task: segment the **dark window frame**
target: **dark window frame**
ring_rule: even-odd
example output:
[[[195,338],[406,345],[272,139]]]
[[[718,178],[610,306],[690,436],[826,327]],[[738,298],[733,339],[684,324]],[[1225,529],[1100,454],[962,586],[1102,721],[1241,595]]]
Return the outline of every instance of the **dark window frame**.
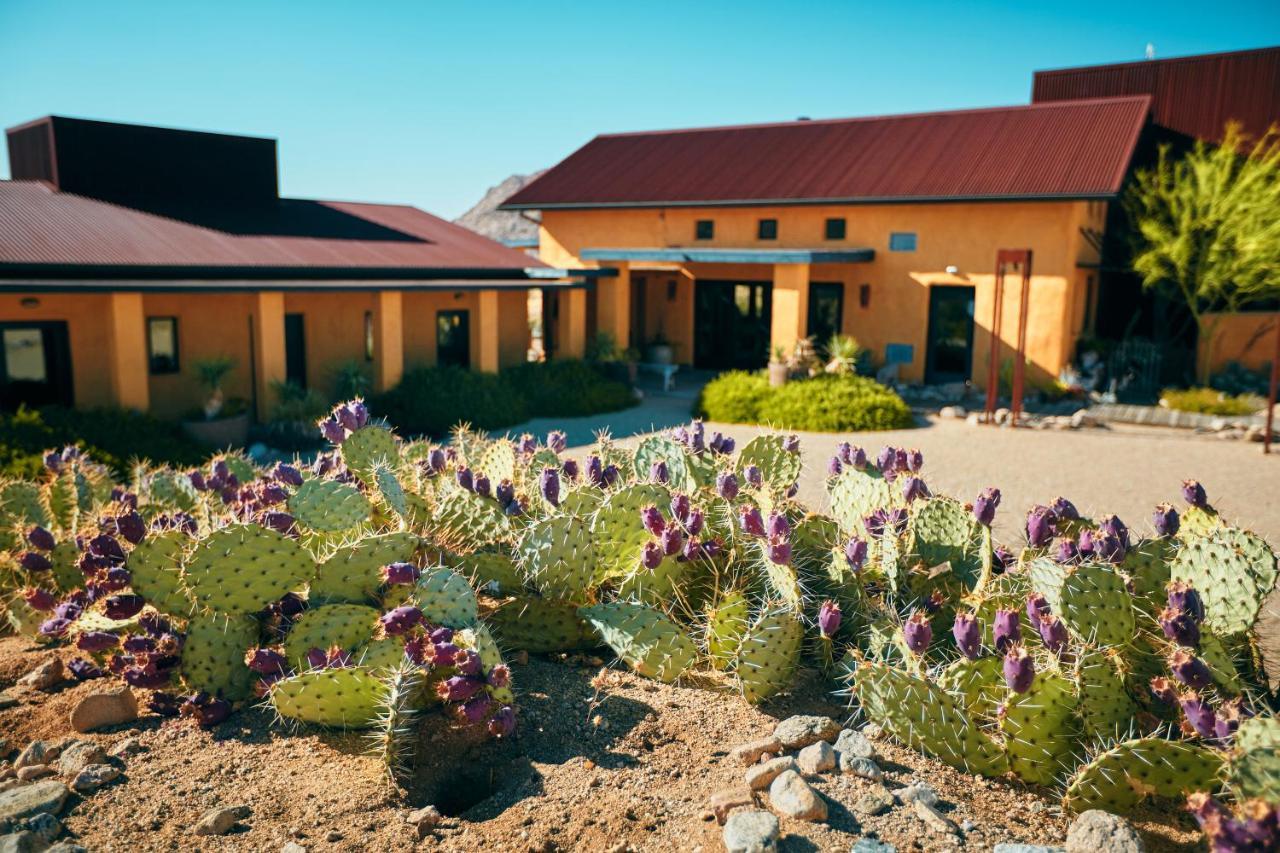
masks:
[[[148,361],[148,375],[168,375],[180,373],[181,367],[178,320],[177,316],[160,315],[160,316],[147,316],[146,334]],[[158,367],[156,362],[157,356],[152,347],[152,325],[161,322],[171,323],[173,348],[172,365],[165,367]]]
[[[847,220],[842,217],[834,217],[825,219],[824,228],[824,239],[829,240],[844,240],[847,236]],[[833,233],[833,231],[838,231],[838,233]]]
[[[763,218],[758,220],[757,225],[757,239],[762,240],[774,240],[778,239],[778,220],[775,218]]]
[[[695,221],[695,240],[710,240],[714,239],[715,223],[714,219],[700,219]]]

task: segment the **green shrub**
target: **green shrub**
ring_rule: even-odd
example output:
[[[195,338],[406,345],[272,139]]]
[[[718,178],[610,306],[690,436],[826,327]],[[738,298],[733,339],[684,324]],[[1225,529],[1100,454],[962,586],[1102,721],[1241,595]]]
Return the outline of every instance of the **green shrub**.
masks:
[[[1239,416],[1253,414],[1266,407],[1265,399],[1251,394],[1229,395],[1211,388],[1200,387],[1188,389],[1166,389],[1161,396],[1161,403],[1172,410],[1223,416]]]
[[[913,422],[909,407],[894,391],[866,377],[843,375],[820,375],[811,379],[794,380],[778,388],[770,387],[763,375],[732,372],[720,375],[704,388],[698,407],[700,415],[712,421],[767,424],[784,429],[832,432],[898,429],[910,427]]]
[[[528,363],[506,369],[501,375],[520,391],[526,402],[529,417],[573,417],[620,410],[635,404],[635,398],[627,384],[609,378],[603,369],[583,361],[571,360],[558,360],[550,362]]]
[[[9,476],[38,477],[43,469],[43,453],[48,449],[72,444],[81,446],[94,460],[110,466],[119,477],[128,477],[130,460],[140,458],[181,467],[201,463],[208,455],[208,451],[185,436],[177,425],[145,415],[118,409],[100,409],[80,411],[58,407],[47,407],[39,410],[20,409],[15,413],[0,415],[0,473]]]

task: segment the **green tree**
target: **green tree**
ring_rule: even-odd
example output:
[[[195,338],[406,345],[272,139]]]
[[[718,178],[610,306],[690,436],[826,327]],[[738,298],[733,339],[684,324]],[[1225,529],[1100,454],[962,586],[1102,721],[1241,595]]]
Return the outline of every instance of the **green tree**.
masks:
[[[1280,296],[1280,135],[1274,129],[1251,146],[1236,123],[1228,124],[1221,144],[1198,142],[1185,156],[1174,158],[1164,146],[1154,167],[1137,172],[1125,201],[1138,240],[1132,265],[1147,287],[1170,291],[1188,306],[1206,351],[1200,365],[1200,383],[1207,383],[1215,332],[1222,313],[1236,311],[1252,302]]]

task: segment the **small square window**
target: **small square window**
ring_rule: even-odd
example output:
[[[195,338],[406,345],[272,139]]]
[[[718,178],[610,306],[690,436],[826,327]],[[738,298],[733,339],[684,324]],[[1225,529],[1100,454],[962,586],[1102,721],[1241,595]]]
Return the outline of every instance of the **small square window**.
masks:
[[[757,238],[763,240],[770,240],[777,239],[778,233],[777,219],[760,219],[758,222],[758,229]]]
[[[843,218],[829,218],[825,220],[825,239],[832,240],[841,240],[846,238],[846,220]]]
[[[916,251],[917,243],[917,236],[915,232],[891,232],[889,240],[889,250],[896,252],[912,252]]]
[[[150,374],[170,374],[179,372],[179,362],[177,332],[177,319],[173,317],[153,317],[148,319],[147,341],[148,345],[149,369]]]
[[[697,220],[695,224],[695,238],[699,240],[709,240],[714,238],[714,220]]]

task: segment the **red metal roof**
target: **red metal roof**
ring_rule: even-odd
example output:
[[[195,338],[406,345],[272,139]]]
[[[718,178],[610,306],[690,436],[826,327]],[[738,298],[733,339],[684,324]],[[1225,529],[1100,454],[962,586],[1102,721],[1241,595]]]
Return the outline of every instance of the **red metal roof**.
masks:
[[[526,208],[828,202],[904,202],[932,200],[1105,197],[1118,193],[1149,109],[1147,96],[893,116],[637,133],[598,136],[509,199],[503,207]]]
[[[526,254],[410,206],[290,199],[278,199],[262,205],[230,208],[141,210],[55,190],[40,181],[0,181],[0,276],[6,268],[99,266],[146,270],[150,268],[202,269],[201,277],[217,277],[219,270],[283,269],[304,279],[320,271],[338,272],[348,278],[376,278],[380,275],[453,270],[517,271],[543,265]]]
[[[1265,132],[1270,125],[1280,123],[1280,46],[1253,50],[1035,72],[1032,98],[1034,102],[1144,94],[1151,95],[1153,122],[1194,137],[1217,142],[1228,119],[1241,122],[1248,133],[1257,136]]]

